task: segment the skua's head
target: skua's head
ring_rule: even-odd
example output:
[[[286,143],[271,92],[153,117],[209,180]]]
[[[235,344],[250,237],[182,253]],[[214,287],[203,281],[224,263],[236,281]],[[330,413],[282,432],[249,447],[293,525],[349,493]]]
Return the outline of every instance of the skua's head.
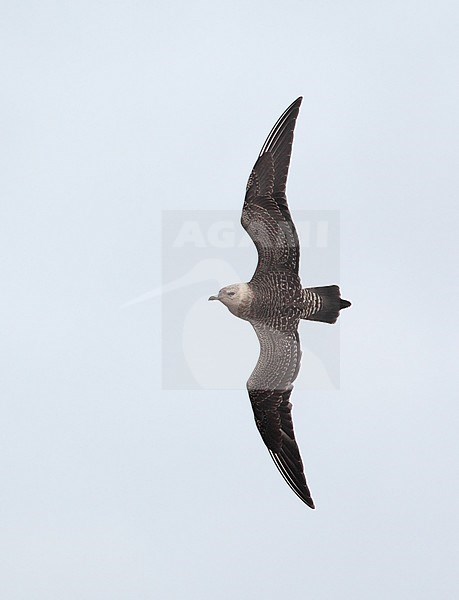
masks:
[[[233,314],[238,315],[240,309],[242,305],[246,304],[249,293],[248,285],[245,283],[240,283],[227,286],[219,291],[217,296],[210,296],[208,300],[218,300],[224,304]]]

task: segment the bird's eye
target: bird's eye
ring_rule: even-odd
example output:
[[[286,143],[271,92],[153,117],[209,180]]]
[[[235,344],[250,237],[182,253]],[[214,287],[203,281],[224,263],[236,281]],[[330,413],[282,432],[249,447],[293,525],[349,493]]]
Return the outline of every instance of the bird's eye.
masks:
[[[229,293],[228,291],[228,296],[233,297],[235,294],[235,292],[231,291]]]

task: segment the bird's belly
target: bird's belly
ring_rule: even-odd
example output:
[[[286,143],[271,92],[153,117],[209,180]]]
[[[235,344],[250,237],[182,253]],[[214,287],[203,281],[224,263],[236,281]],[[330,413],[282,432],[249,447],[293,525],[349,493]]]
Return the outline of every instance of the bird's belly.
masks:
[[[251,282],[253,292],[253,296],[251,308],[251,320],[255,320],[265,325],[279,329],[289,329],[297,326],[298,322],[301,317],[303,301],[301,284],[297,275],[290,272],[275,272],[264,274]]]
[[[252,305],[251,315],[252,319],[269,326],[277,329],[286,330],[296,327],[301,317],[302,309],[300,300],[288,295],[278,294],[273,294],[268,298],[258,298]]]

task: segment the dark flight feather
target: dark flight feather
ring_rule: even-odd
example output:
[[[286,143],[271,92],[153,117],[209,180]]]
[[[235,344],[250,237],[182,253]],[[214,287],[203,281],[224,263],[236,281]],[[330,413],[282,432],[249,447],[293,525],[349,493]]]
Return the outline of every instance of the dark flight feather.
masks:
[[[255,243],[259,256],[257,271],[264,272],[274,269],[289,269],[298,274],[300,252],[298,236],[289,211],[286,198],[286,184],[292,148],[295,124],[302,100],[301,96],[286,110],[277,122],[268,136],[262,148],[258,159],[249,177],[241,219],[241,223]]]
[[[247,383],[247,387],[253,410],[256,424],[262,438],[274,462],[291,489],[310,507],[315,508],[306,480],[302,461],[295,437],[291,412],[292,406],[289,400],[294,381],[298,375],[301,359],[301,352],[298,332],[296,330],[281,331],[257,324],[252,323],[257,334],[260,344],[260,355],[256,366]]]

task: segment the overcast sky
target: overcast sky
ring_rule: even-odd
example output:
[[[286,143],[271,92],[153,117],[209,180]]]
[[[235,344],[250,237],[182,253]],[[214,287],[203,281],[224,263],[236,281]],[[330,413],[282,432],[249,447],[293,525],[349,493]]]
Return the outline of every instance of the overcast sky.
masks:
[[[3,84],[0,99],[1,243],[1,321],[0,584],[2,600],[303,599],[325,600],[450,599],[457,596],[458,405],[457,350],[458,314],[458,135],[459,9],[456,1],[216,1],[6,2],[1,3],[0,60]],[[339,284],[354,306],[342,313],[337,336],[330,338],[330,352],[338,351],[339,386],[298,387],[292,395],[296,431],[317,510],[309,511],[283,482],[257,433],[244,385],[258,357],[253,331],[223,308],[204,300],[236,275],[249,279],[257,258],[251,245],[208,251],[184,284],[158,293],[172,267],[163,228],[165,210],[195,212],[198,227],[217,211],[241,211],[246,180],[266,135],[282,111],[299,95],[304,96],[296,133],[288,193],[291,211],[333,211],[339,215],[339,265],[303,246],[301,272],[304,285]],[[329,337],[327,324],[303,323],[300,331],[304,349],[302,378],[323,368],[320,329]],[[162,356],[175,350],[198,377],[188,389],[163,389]],[[173,327],[160,309],[179,299],[186,312]],[[209,381],[216,389],[203,389],[210,339],[214,339]],[[177,362],[177,387],[191,375]],[[236,344],[242,344],[252,356],[242,362]]]

